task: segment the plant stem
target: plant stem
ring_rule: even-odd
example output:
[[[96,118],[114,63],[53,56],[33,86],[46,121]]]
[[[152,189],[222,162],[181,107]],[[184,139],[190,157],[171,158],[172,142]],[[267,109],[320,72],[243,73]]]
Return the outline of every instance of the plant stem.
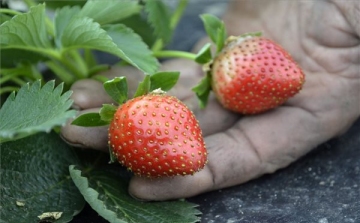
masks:
[[[75,50],[77,49],[69,51],[69,53],[70,57],[74,60],[74,64],[76,64],[80,73],[82,74],[82,77],[87,77],[88,75],[88,69],[87,65],[85,61],[81,56],[78,50]]]
[[[110,66],[106,64],[99,64],[101,65],[97,65],[91,68],[88,73],[89,73],[90,78],[91,77],[103,71],[109,70],[110,68]]]
[[[14,77],[10,80],[12,81],[20,86],[22,86],[26,84],[26,82],[17,77]]]
[[[35,65],[31,65],[32,76],[33,76],[35,80],[39,79],[43,80],[43,76],[42,75],[39,71]]]
[[[2,8],[1,10],[0,8],[0,13],[8,14],[17,15],[21,15],[22,13],[15,10],[8,9]]]
[[[87,75],[87,73],[83,71],[85,65],[82,64],[86,64],[85,63],[78,53],[71,50],[64,53],[63,53],[61,58],[61,62],[76,78],[81,79],[86,77]]]
[[[188,0],[180,0],[177,7],[172,16],[170,22],[170,28],[174,30],[175,29],[183,14],[187,6],[188,2]]]
[[[0,90],[0,95],[4,94],[3,93],[16,91],[20,88],[16,87],[13,87],[10,86],[6,87],[1,87]]]
[[[95,57],[92,51],[93,50],[88,49],[84,49],[84,59],[86,64],[88,68],[92,68],[92,67],[97,65],[97,62]]]
[[[153,51],[158,51],[162,49],[163,47],[163,40],[161,39],[157,39],[154,43],[151,49]]]
[[[181,18],[188,3],[188,0],[180,0],[177,6],[170,19],[170,28],[172,32],[173,32]],[[153,45],[152,47],[152,51],[158,51],[164,48],[164,43],[162,39],[157,39]]]
[[[68,71],[65,68],[53,61],[49,61],[45,63],[49,69],[50,68],[53,72],[53,73],[59,77],[65,84],[70,85],[74,82],[74,76]]]
[[[172,57],[179,58],[183,58],[187,59],[192,60],[194,61],[197,55],[196,54],[182,51],[175,51],[169,50],[166,50],[162,51],[157,51],[153,52],[153,56],[154,56],[158,58],[167,58]]]

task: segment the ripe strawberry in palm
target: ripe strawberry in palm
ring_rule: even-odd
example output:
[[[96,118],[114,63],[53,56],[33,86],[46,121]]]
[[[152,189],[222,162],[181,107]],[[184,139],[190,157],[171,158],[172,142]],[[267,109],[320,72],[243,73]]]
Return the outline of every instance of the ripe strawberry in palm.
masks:
[[[180,101],[177,98],[160,93],[150,93],[130,100],[119,106],[109,127],[109,142],[110,148],[113,154],[118,160],[122,164],[137,175],[151,177],[157,177],[193,174],[203,168],[207,160],[207,154],[204,141],[202,135],[198,122],[191,111]]]
[[[300,91],[304,82],[304,74],[302,70],[288,53],[280,46],[274,42],[261,36],[248,34],[238,37],[230,37],[222,50],[214,59],[211,68],[211,83],[212,89],[220,102],[227,109],[244,114],[256,114],[278,106],[284,103],[288,98],[293,96]]]

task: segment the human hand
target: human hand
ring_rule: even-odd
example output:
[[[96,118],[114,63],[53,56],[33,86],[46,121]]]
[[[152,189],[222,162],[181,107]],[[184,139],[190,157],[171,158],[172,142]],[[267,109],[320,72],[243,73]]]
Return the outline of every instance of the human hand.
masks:
[[[197,107],[197,101],[189,88],[201,78],[201,70],[197,65],[189,61],[170,61],[164,65],[163,70],[181,70],[181,79],[175,89],[170,93],[185,101],[198,118],[204,134],[209,154],[209,162],[204,169],[193,176],[153,179],[134,177],[131,181],[129,191],[135,197],[151,200],[161,200],[194,196],[204,192],[236,185],[287,166],[323,142],[346,131],[360,115],[359,103],[360,75],[359,71],[360,29],[356,25],[356,16],[359,12],[354,3],[349,2],[315,1],[306,2],[300,1],[266,1],[256,1],[234,1],[224,19],[230,34],[237,35],[247,32],[263,31],[265,35],[279,43],[288,50],[304,70],[306,81],[302,91],[282,106],[268,112],[254,116],[242,117],[225,110],[212,98],[207,108],[202,110]],[[68,141],[99,149],[107,149],[107,139],[106,128],[91,129],[67,125],[61,133]],[[73,85],[75,103],[83,109],[98,107],[107,100],[107,95],[100,96],[102,84],[86,83],[90,79]],[[131,75],[135,78],[142,75],[138,73]],[[95,93],[99,98],[90,97]],[[102,140],[93,136],[102,136]]]

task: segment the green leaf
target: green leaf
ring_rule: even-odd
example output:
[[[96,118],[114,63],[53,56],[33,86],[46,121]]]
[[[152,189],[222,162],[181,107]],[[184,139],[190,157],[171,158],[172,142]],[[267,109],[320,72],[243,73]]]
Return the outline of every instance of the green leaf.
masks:
[[[79,116],[74,120],[73,120],[71,124],[74,125],[86,127],[94,127],[108,125],[109,123],[109,122],[102,120],[100,114],[98,113],[87,113]]]
[[[66,28],[70,22],[73,18],[73,17],[78,15],[81,9],[79,6],[77,6],[71,7],[67,6],[56,10],[54,18],[55,36],[55,42],[57,47],[61,48],[62,46],[61,41],[63,33]]]
[[[38,216],[44,213],[51,212],[62,212],[61,217],[55,222],[59,223],[70,222],[74,215],[78,214],[83,208],[85,204],[84,198],[79,192],[70,177],[68,167],[72,164],[78,164],[79,160],[73,150],[57,134],[53,132],[49,134],[42,133],[29,137],[15,141],[1,144],[1,167],[0,174],[1,184],[0,191],[1,195],[0,204],[0,215],[3,222],[14,222],[19,223],[40,222]]]
[[[209,96],[211,89],[211,76],[208,74],[193,88],[192,89],[196,94],[199,100],[200,109],[201,108],[205,108],[207,104]]]
[[[104,83],[110,79],[102,75],[96,74],[98,75],[91,76],[91,80],[92,79],[96,80],[102,83]]]
[[[25,137],[38,132],[49,132],[53,127],[65,124],[68,119],[74,117],[76,113],[74,110],[68,110],[73,102],[70,98],[72,92],[68,91],[62,94],[63,88],[63,84],[58,85],[54,90],[55,81],[50,81],[41,88],[41,84],[40,81],[36,81],[31,85],[29,84],[22,86],[15,97],[15,93],[11,94],[5,102],[0,110],[0,141],[4,141],[13,140]]]
[[[76,16],[71,19],[71,21],[66,25],[61,38],[61,43],[64,48],[76,48],[95,49],[107,52],[112,53],[119,56],[123,56],[122,52],[116,46],[111,39],[107,34],[105,30],[101,29],[99,24],[95,22],[91,19],[86,17],[80,17]]]
[[[110,171],[94,169],[86,173],[74,166],[70,166],[70,173],[73,180],[88,203],[98,214],[111,223],[139,223],[137,222],[146,223],[163,223],[167,222],[178,223],[191,223],[199,221],[199,217],[197,217],[200,213],[196,208],[195,210],[196,205],[183,201],[153,202],[143,202],[136,200],[129,195],[127,191],[128,185],[128,180],[115,174],[115,171]]]
[[[88,0],[75,0],[77,1],[71,0],[56,0],[58,1],[50,0],[35,0],[38,2],[45,2],[47,7],[52,8],[60,8],[68,6],[74,6],[78,5],[79,6],[83,6],[86,2]]]
[[[12,17],[8,15],[1,13],[0,14],[0,24],[4,23],[6,21],[10,20]]]
[[[203,22],[204,26],[206,32],[210,38],[216,45],[218,47],[217,52],[221,51],[222,47],[224,44],[226,37],[227,36],[225,27],[223,21],[222,21],[216,17],[210,14],[203,14],[200,16]]]
[[[0,27],[0,34],[1,32],[0,45],[3,47],[28,47],[30,48],[34,47],[41,48],[49,48],[51,45],[49,40],[47,37],[45,22],[45,4],[41,4],[30,8],[30,12],[20,15],[16,15],[10,20],[4,23]]]
[[[200,64],[205,64],[211,61],[212,59],[211,49],[211,45],[209,42],[202,47],[196,56],[195,61]]]
[[[17,54],[21,59],[27,59],[22,54],[22,52],[29,51],[33,53],[41,54],[44,56],[57,56],[56,52],[52,48],[52,46],[47,34],[45,23],[45,7],[44,3],[39,5],[31,8],[30,12],[19,15],[14,16],[11,20],[7,21],[0,25],[0,44],[2,52],[2,57],[8,57],[7,53],[11,54],[12,58],[16,58]],[[11,50],[7,51],[2,51],[10,48]],[[11,51],[16,50],[15,52]],[[15,57],[14,53],[16,53]]]
[[[144,79],[143,81],[139,83],[138,87],[133,97],[138,97],[146,94],[150,91],[151,83],[151,78],[150,80],[151,76],[149,75],[145,75]]]
[[[140,12],[141,8],[137,1],[129,0],[107,0],[105,5],[103,1],[95,0],[88,0],[80,12],[80,16],[93,18],[94,20],[102,25],[118,21]]]
[[[6,69],[6,68],[1,69],[0,72],[1,76],[0,77],[0,86],[4,84],[5,82],[13,80],[13,78],[18,77],[22,77],[23,79],[35,81],[36,79],[41,78],[41,74],[39,74],[39,71],[32,65],[28,63],[19,63],[17,67]]]
[[[116,106],[108,104],[104,104],[100,110],[99,112],[101,119],[102,120],[109,123],[113,120],[115,112],[116,112],[117,108]]]
[[[113,100],[119,104],[121,104],[127,100],[128,98],[128,89],[126,77],[122,76],[123,77],[117,77],[111,80],[105,82],[104,85],[105,90],[110,96]]]
[[[169,91],[177,82],[179,78],[180,74],[180,72],[157,72],[159,73],[152,74],[150,77],[150,91],[152,91],[159,88],[164,91]]]
[[[142,40],[140,36],[135,33],[129,28],[121,24],[117,24],[115,25],[107,25],[103,27],[119,49],[121,49],[124,55],[122,58],[123,59],[135,67],[139,69],[145,73],[155,73],[159,67],[159,63],[157,59],[152,55],[152,51],[148,47]]]
[[[141,37],[142,40],[149,46],[150,46],[154,43],[156,39],[153,33],[154,33],[154,31],[152,27],[144,17],[143,19],[143,16],[137,14],[120,21],[122,22],[121,23],[130,28]]]
[[[105,30],[101,29],[99,24],[94,22],[89,18],[74,17],[65,29],[62,36],[61,42],[63,47],[67,50],[75,48],[93,49],[113,54],[123,59],[127,62],[139,69],[145,72],[152,72],[158,68],[158,62],[151,54],[151,52],[141,40],[142,39],[129,29],[122,25],[107,26],[108,30],[108,34]]]
[[[220,52],[223,48],[225,44],[227,36],[226,29],[225,31],[225,26],[223,25],[224,26],[220,26],[217,31],[217,40],[216,44],[217,48],[217,52]]]
[[[166,43],[170,41],[172,35],[172,31],[170,23],[171,19],[171,15],[169,10],[165,4],[160,0],[147,0],[145,3],[145,10],[148,14],[148,21],[150,22],[154,29],[155,33],[155,35],[162,39],[164,43]]]
[[[9,48],[3,49],[5,48],[0,48],[0,64],[1,68],[11,68],[15,67],[20,63],[24,62],[28,62],[34,64],[42,61],[46,61],[50,59],[49,58],[41,54],[32,51],[26,50],[17,49]],[[0,37],[1,39],[1,34]]]

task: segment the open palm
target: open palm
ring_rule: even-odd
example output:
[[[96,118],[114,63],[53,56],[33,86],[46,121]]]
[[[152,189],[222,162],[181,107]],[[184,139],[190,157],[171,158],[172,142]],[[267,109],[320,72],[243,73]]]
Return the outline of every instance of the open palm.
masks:
[[[286,48],[304,70],[306,81],[302,91],[280,107],[259,115],[243,117],[225,110],[212,98],[207,108],[203,110],[198,108],[196,99],[188,87],[194,85],[202,75],[201,69],[190,61],[171,61],[163,65],[163,70],[181,70],[182,76],[179,85],[171,92],[186,102],[198,118],[204,133],[209,155],[209,163],[203,170],[193,176],[151,180],[138,177],[132,179],[129,190],[135,196],[143,199],[160,200],[192,196],[208,191],[240,184],[267,173],[271,173],[290,164],[320,144],[346,131],[360,115],[360,66],[359,58],[360,46],[360,29],[356,30],[355,23],[356,10],[351,11],[351,3],[324,1],[234,1],[224,19],[230,34],[239,35],[247,32],[262,31],[264,35],[274,40]],[[72,142],[95,148],[106,147],[106,128],[91,132],[74,130],[76,127],[66,126],[63,131],[64,138]],[[106,97],[99,96],[99,104],[86,99],[83,93],[98,92],[95,88],[83,91],[83,83],[74,86],[76,102],[85,109],[100,106]],[[103,134],[103,139],[94,142],[91,135]]]

